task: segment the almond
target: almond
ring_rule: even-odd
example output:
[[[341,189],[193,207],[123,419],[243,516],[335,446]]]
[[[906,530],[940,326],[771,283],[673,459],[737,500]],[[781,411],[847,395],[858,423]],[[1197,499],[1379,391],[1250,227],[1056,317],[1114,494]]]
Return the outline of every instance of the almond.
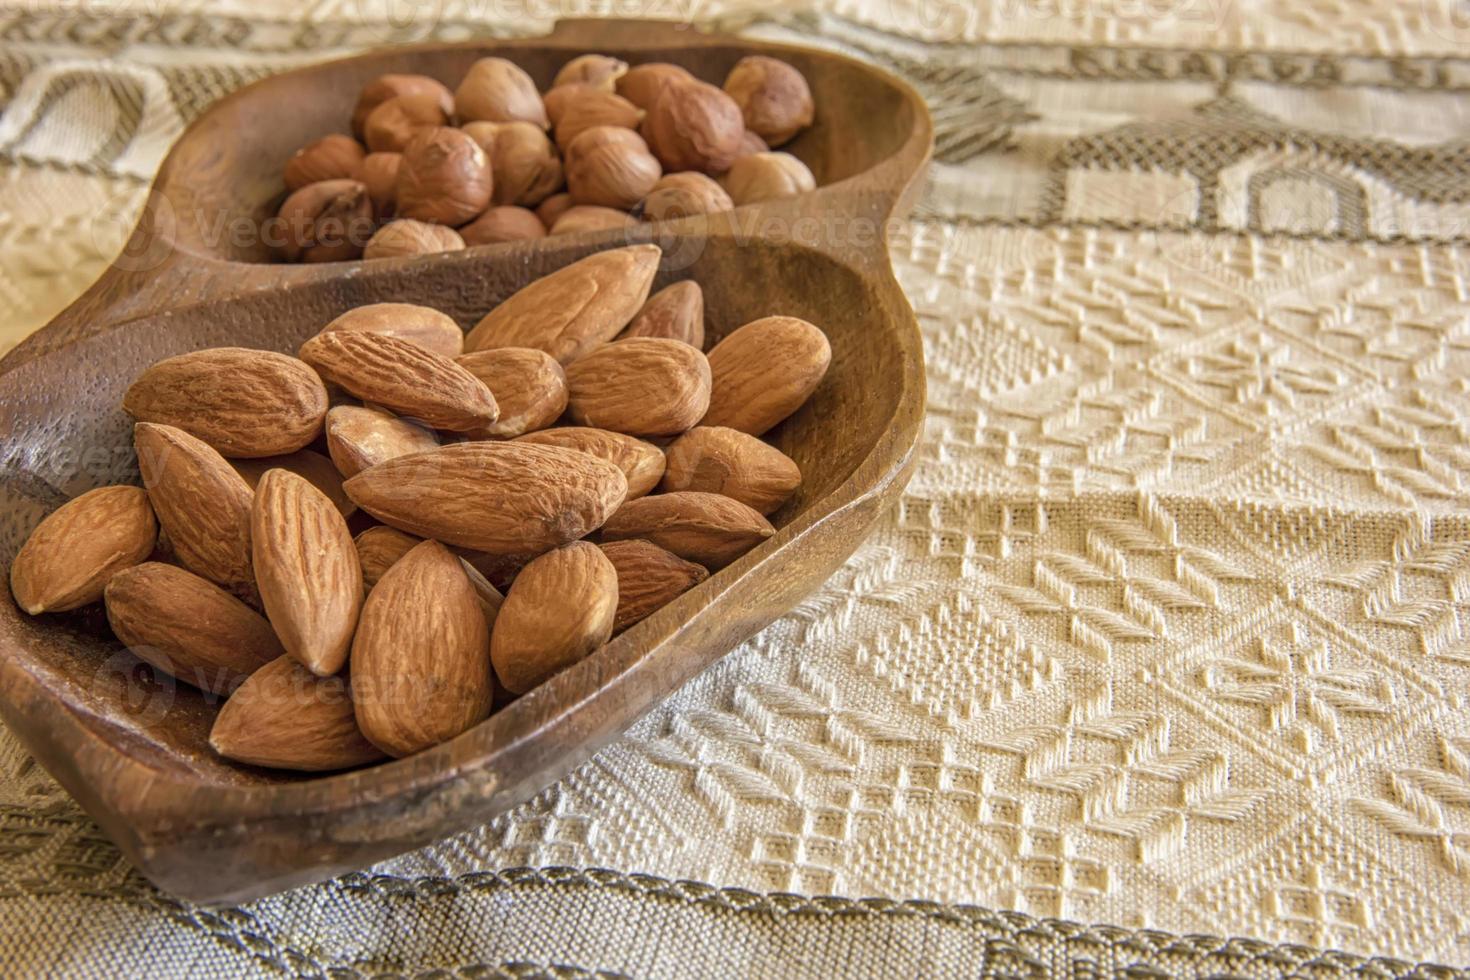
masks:
[[[322,332],[335,331],[367,332],[396,338],[449,358],[457,357],[463,350],[464,332],[450,316],[428,307],[406,303],[387,302],[365,305],[347,311],[329,322]]]
[[[341,487],[343,477],[331,459],[313,450],[302,450],[295,453],[279,456],[230,460],[230,464],[254,491],[262,476],[271,469],[285,469],[303,478],[328,497],[341,515],[346,518],[356,511],[356,507],[346,496]]]
[[[796,463],[776,448],[755,437],[731,428],[712,426],[698,426],[688,431],[668,447],[666,468],[661,484],[663,491],[701,491],[721,494],[741,502],[765,516],[780,507],[801,485],[801,473]]]
[[[681,341],[697,349],[703,349],[705,333],[703,292],[699,284],[690,279],[675,283],[652,295],[639,311],[625,331],[620,335],[620,339],[635,337],[660,337]]]
[[[10,584],[18,606],[31,615],[72,610],[101,600],[106,582],[120,570],[147,560],[157,541],[157,522],[145,491],[135,486],[108,486],[91,490],[69,501],[45,517],[31,533],[10,566]]]
[[[488,579],[465,558],[460,557],[466,575],[475,593],[477,602],[485,619],[487,628],[493,630],[504,601],[504,596]]]
[[[178,428],[142,422],[134,426],[134,437],[142,478],[161,527],[166,531],[175,555],[185,567],[222,586],[247,595],[254,591],[250,549],[250,512],[253,493],[243,478],[213,448]]]
[[[422,540],[386,526],[377,526],[360,533],[354,542],[362,569],[365,589],[371,590],[389,568]],[[468,558],[461,556],[467,577],[475,591],[488,625],[493,626],[504,596]]]
[[[582,452],[557,447],[493,442],[469,442],[393,459],[356,475],[343,485],[357,505],[383,522],[413,534],[488,553],[508,555],[537,554],[579,538],[596,529],[620,506],[626,494],[626,481],[618,467]]]
[[[316,677],[289,656],[282,656],[258,669],[230,697],[216,717],[209,736],[210,745],[219,755],[239,762],[287,770],[322,772],[355,767],[383,759],[383,753],[365,738],[358,727],[346,679],[340,676]]]
[[[252,508],[251,538],[254,571],[264,610],[287,653],[319,677],[333,675],[344,666],[363,599],[363,577],[353,540],[343,518],[328,498],[304,479],[284,469],[274,469],[261,477]]]
[[[502,347],[530,347],[545,351],[565,366],[589,350],[615,337],[644,303],[662,252],[656,245],[637,245],[595,253],[529,284],[490,311],[466,336],[466,350],[471,351]]]
[[[613,565],[595,545],[579,541],[549,552],[529,563],[515,579],[500,611],[491,641],[491,658],[498,678],[508,691],[524,694],[561,670],[575,664],[606,643],[611,634],[618,602],[618,579]]]
[[[167,358],[152,365],[137,378],[124,395],[123,409],[139,421],[174,426],[200,439],[226,456],[255,457],[287,454],[308,445],[320,431],[328,404],[326,390],[317,374],[299,360],[276,352],[229,347],[202,350]]]
[[[351,477],[365,469],[396,457],[437,448],[440,442],[432,431],[378,409],[365,406],[342,405],[333,408],[327,413],[326,432],[328,450],[335,467],[343,477]]]
[[[228,693],[255,671],[284,652],[268,622],[248,606],[205,579],[178,567],[150,561],[118,572],[109,581],[104,592],[107,616],[115,636],[136,656],[177,679],[212,693]]]
[[[354,540],[365,589],[371,590],[392,565],[398,561],[423,540],[386,526],[375,526],[362,531]]]
[[[586,355],[567,367],[570,417],[579,424],[637,435],[676,435],[698,423],[708,409],[710,393],[710,370],[704,355],[696,348],[676,340],[640,337],[609,344]]]
[[[633,539],[607,542],[600,546],[616,571],[618,587],[618,603],[613,630],[619,632],[640,621],[707,578],[709,573],[703,566],[687,561],[648,541]]]
[[[643,497],[625,504],[602,528],[603,538],[608,541],[638,538],[649,540],[681,557],[712,569],[724,567],[776,532],[764,517],[744,504],[718,494],[689,491]]]
[[[389,755],[402,757],[449,740],[488,717],[494,693],[489,656],[489,630],[462,562],[438,541],[421,542],[387,571],[365,600],[352,651],[351,689],[357,721],[365,737]]]
[[[622,471],[627,482],[627,499],[631,500],[646,495],[657,485],[665,470],[665,455],[658,447],[629,435],[601,429],[576,426],[570,426],[543,430],[518,437],[515,442],[564,447],[587,453],[612,463]]]
[[[701,424],[709,426],[725,426],[755,435],[762,435],[799,408],[818,386],[829,365],[832,353],[826,337],[818,328],[804,320],[787,316],[771,316],[748,323],[732,332],[711,350],[708,357],[712,378],[710,407]]]
[[[466,549],[460,549],[461,557],[487,581],[503,593],[508,590],[515,577],[526,564],[537,555],[493,555]]]
[[[335,331],[318,334],[301,347],[301,357],[324,377],[360,399],[416,419],[433,428],[457,432],[469,432],[493,423],[499,414],[493,395],[479,380],[450,359],[394,337],[365,332]]]
[[[475,435],[511,438],[552,425],[567,408],[568,389],[564,370],[556,360],[543,351],[530,348],[505,347],[473,352],[459,357],[458,363],[483,382],[494,394],[501,414],[495,423]]]

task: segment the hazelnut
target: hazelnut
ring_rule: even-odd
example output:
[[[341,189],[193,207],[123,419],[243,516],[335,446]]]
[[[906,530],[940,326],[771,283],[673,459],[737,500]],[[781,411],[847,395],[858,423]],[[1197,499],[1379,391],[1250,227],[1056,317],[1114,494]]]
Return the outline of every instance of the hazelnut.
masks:
[[[583,205],[596,205],[627,210],[651,192],[661,175],[661,168],[641,137],[634,130],[612,126],[596,126],[581,133],[567,149],[565,166],[568,188],[574,202]]]
[[[466,245],[473,246],[546,237],[547,230],[535,213],[523,207],[509,206],[498,206],[489,209],[473,222],[459,230]]]
[[[609,92],[613,91],[617,80],[629,70],[627,63],[609,56],[597,54],[586,54],[575,58],[565,64],[558,72],[553,81],[553,89],[564,85],[575,84],[588,84]]]
[[[388,99],[372,110],[364,123],[365,142],[372,152],[400,152],[420,130],[447,125],[449,116],[436,96],[430,93],[414,93]]]
[[[536,215],[547,229],[551,229],[562,214],[575,205],[569,193],[561,192],[546,198],[535,210]]]
[[[760,136],[747,128],[744,133],[737,152],[737,158],[755,153],[769,152],[770,147]]]
[[[453,98],[448,88],[437,80],[427,76],[411,74],[389,74],[381,76],[362,89],[352,117],[352,128],[354,133],[361,135],[365,132],[366,119],[375,108],[392,98],[407,95],[431,95],[446,118],[453,112]]]
[[[552,235],[597,231],[633,226],[636,222],[626,213],[616,209],[592,205],[577,205],[569,208],[560,215],[550,229]]]
[[[400,219],[391,222],[379,229],[368,242],[363,252],[364,259],[394,258],[461,250],[465,248],[465,241],[454,229],[443,226],[410,219]]]
[[[293,191],[312,183],[334,179],[356,179],[366,151],[356,140],[344,135],[334,134],[322,138],[298,150],[285,165],[283,176],[287,188]]]
[[[577,83],[565,85],[551,89],[543,95],[543,103],[551,126],[555,127],[560,120],[562,114],[575,99],[586,96],[591,93],[604,91],[593,86]]]
[[[489,203],[494,185],[488,157],[478,143],[469,135],[458,129],[440,127],[420,132],[404,149],[396,187],[397,213],[403,217],[453,226],[463,224],[480,214]]]
[[[790,154],[782,152],[763,152],[740,157],[720,180],[736,205],[794,196],[814,189],[816,185],[813,175],[804,163]]]
[[[706,175],[691,171],[663,175],[642,203],[643,220],[656,221],[671,220],[691,215],[731,210],[734,206],[730,197],[718,182]]]
[[[269,232],[270,236],[279,240],[279,252],[286,261],[320,262],[352,260],[359,257],[374,228],[371,203],[365,186],[356,180],[336,179],[309,184],[289,195],[283,203]]]
[[[462,127],[486,152],[490,160],[494,186],[492,203],[535,206],[561,186],[563,179],[562,163],[547,134],[537,125],[521,121],[509,122],[471,122]]]
[[[745,129],[739,108],[727,94],[715,86],[696,81],[676,81],[667,85],[644,119],[641,130],[651,150],[667,171],[697,170],[713,174],[724,172],[735,158]]]
[[[402,158],[400,153],[379,152],[367,154],[363,159],[357,178],[366,186],[372,203],[375,216],[380,220],[391,217],[396,209],[396,183]]]
[[[770,57],[756,55],[743,58],[731,70],[724,83],[724,89],[734,100],[741,110],[746,127],[758,135],[773,148],[782,145],[811,123],[814,117],[814,106],[810,90],[804,76],[789,64]]]
[[[687,70],[677,65],[659,62],[634,66],[618,79],[616,85],[616,93],[644,110],[649,110],[666,85],[676,81],[692,81],[696,80]]]
[[[483,121],[501,122],[525,121],[546,129],[549,124],[540,94],[530,76],[514,63],[501,58],[487,57],[478,60],[473,64],[456,90],[454,97],[454,110],[460,122]]]
[[[645,114],[630,102],[610,92],[578,86],[582,91],[563,108],[555,125],[556,144],[565,151],[582,132],[597,126],[611,126],[635,129]]]

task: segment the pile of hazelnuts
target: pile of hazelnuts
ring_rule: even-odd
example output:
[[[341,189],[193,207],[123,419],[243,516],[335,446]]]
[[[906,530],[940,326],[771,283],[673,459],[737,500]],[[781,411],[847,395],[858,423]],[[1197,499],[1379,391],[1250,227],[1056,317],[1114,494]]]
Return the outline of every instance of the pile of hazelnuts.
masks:
[[[746,56],[729,71],[722,88],[700,81],[683,68],[670,63],[629,64],[602,54],[585,54],[564,64],[544,96],[527,73],[506,58],[486,57],[475,62],[454,92],[431,76],[384,74],[363,88],[350,122],[353,135],[330,134],[297,151],[283,169],[288,194],[275,219],[274,239],[284,262],[318,262],[407,256],[683,217],[803,193],[816,187],[812,172],[792,154],[774,151],[812,123],[815,108],[806,79],[793,66],[768,56]]]

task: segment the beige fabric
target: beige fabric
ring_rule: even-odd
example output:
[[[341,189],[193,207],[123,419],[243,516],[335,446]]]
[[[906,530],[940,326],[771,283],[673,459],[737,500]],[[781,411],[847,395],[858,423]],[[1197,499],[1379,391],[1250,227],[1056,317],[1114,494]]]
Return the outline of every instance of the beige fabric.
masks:
[[[1470,421],[1470,260],[1465,39],[1436,0],[1007,4],[849,0],[826,14],[778,12],[774,5],[695,5],[699,19],[858,53],[906,76],[930,99],[937,123],[936,167],[916,220],[895,230],[893,258],[925,332],[931,409],[922,460],[902,504],[821,591],[708,671],[572,776],[487,827],[341,881],[217,914],[178,906],[148,889],[7,734],[0,738],[0,934],[0,949],[22,969],[129,973],[461,969],[517,962],[636,973],[957,973],[1028,967],[1278,972],[1303,957],[1199,958],[1187,942],[1158,959],[1155,940],[940,909],[924,915],[841,901],[793,917],[744,891],[929,900],[1179,933],[1201,932],[1453,963],[1470,962]],[[0,285],[9,342],[40,325],[95,277],[120,245],[152,170],[185,121],[221,92],[268,71],[393,39],[543,29],[550,9],[444,2],[383,22],[369,3],[148,5],[145,12],[63,4],[0,17]],[[498,875],[515,866],[613,869],[606,876]],[[1317,965],[1369,969],[1350,957]]]

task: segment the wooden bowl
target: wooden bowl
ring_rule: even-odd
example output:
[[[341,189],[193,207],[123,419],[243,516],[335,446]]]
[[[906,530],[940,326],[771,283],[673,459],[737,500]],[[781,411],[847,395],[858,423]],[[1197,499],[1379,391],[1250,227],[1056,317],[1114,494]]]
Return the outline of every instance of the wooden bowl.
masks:
[[[218,705],[195,689],[152,678],[109,633],[99,608],[33,619],[20,613],[6,588],[0,601],[0,715],[147,877],[181,897],[204,902],[242,901],[354,869],[484,822],[570,771],[673,690],[819,586],[852,552],[910,475],[924,408],[922,349],[912,312],[891,274],[881,224],[904,208],[930,153],[931,129],[923,102],[905,85],[870,67],[827,53],[712,36],[666,24],[576,21],[539,40],[393,49],[269,78],[220,101],[188,130],[166,160],[150,195],[150,206],[121,258],[88,293],[0,362],[0,430],[8,433],[0,481],[0,556],[7,564],[44,513],[95,485],[139,480],[121,394],[138,372],[161,357],[222,344],[292,351],[334,316],[359,304],[395,300],[435,305],[467,325],[527,282],[593,251],[630,241],[654,241],[666,250],[657,285],[692,277],[705,289],[711,342],[746,321],[776,312],[804,317],[823,327],[833,348],[832,368],[810,403],[773,433],[774,442],[799,463],[806,480],[798,496],[773,516],[778,535],[574,666],[449,743],[408,758],[348,773],[310,778],[231,764],[212,756],[205,739]],[[561,63],[583,50],[610,53],[632,62],[668,59],[716,83],[743,54],[768,51],[797,65],[813,84],[819,121],[792,146],[824,185],[803,197],[621,232],[564,236],[411,259],[312,266],[266,265],[249,241],[210,240],[199,218],[258,221],[280,197],[280,166],[295,147],[343,125],[360,85],[385,71],[425,72],[452,83],[476,57],[493,53],[514,58],[544,86]]]

